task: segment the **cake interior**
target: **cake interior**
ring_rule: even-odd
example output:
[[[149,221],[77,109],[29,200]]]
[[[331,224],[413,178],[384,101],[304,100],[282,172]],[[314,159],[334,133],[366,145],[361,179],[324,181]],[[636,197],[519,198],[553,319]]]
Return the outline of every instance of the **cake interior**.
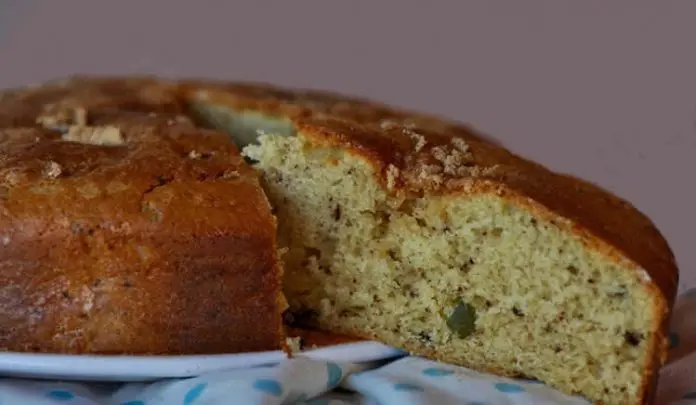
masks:
[[[194,105],[194,112],[210,125],[229,131],[244,148],[244,153],[263,173],[265,190],[279,218],[278,245],[286,248],[284,289],[292,312],[300,322],[328,330],[371,338],[424,355],[469,367],[517,377],[534,378],[571,393],[580,393],[592,400],[615,404],[617,398],[634,402],[641,394],[640,383],[656,337],[655,300],[633,271],[585,248],[581,242],[553,223],[536,218],[526,209],[494,195],[394,198],[376,182],[372,167],[360,156],[315,143],[284,120],[207,105]]]

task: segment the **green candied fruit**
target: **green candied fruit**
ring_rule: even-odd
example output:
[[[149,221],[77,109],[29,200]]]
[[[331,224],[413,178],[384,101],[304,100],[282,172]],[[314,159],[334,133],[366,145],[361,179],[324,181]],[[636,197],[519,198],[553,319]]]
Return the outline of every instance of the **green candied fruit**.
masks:
[[[461,299],[447,319],[446,323],[449,329],[456,333],[460,338],[465,338],[473,333],[475,329],[476,315],[476,309]]]

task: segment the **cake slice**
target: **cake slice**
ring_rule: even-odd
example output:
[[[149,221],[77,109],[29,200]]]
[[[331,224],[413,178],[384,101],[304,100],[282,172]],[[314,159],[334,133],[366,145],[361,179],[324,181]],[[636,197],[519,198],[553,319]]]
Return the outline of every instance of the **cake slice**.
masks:
[[[657,370],[666,356],[666,327],[676,291],[678,274],[672,252],[651,221],[628,203],[587,182],[556,173],[513,154],[461,126],[417,119],[393,109],[349,102],[344,113],[334,113],[336,102],[306,101],[311,95],[260,87],[240,88],[196,84],[185,88],[192,113],[198,120],[230,132],[264,176],[264,186],[279,219],[279,245],[286,247],[284,287],[293,321],[323,329],[381,341],[421,356],[504,375],[537,379],[571,394],[580,394],[599,404],[639,404],[651,398]]]
[[[248,166],[225,134],[156,116],[110,116],[109,124],[68,126],[64,132],[38,128],[0,128],[0,242],[0,351],[84,354],[212,354],[276,350],[283,346],[282,312],[285,304],[281,290],[282,267],[276,252],[276,223],[255,171]]]

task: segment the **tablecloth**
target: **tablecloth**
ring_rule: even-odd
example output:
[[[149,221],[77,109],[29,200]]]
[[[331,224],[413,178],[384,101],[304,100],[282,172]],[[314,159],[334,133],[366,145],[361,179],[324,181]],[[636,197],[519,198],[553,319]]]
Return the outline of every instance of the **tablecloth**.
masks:
[[[0,379],[0,405],[258,405],[296,404],[319,405],[419,405],[432,404],[499,405],[588,404],[583,398],[566,396],[535,381],[505,379],[415,357],[402,357],[384,364],[341,364],[298,357],[273,365],[213,373],[193,378],[160,381],[153,383],[131,383],[120,385],[8,379]],[[669,360],[661,372],[656,404],[682,405],[696,404],[696,287],[681,294],[675,306],[670,337],[671,344]]]

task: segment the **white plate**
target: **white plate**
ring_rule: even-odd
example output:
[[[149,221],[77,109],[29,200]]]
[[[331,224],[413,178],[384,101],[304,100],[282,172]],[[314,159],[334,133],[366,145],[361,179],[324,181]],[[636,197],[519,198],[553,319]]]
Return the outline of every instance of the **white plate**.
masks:
[[[269,352],[213,355],[169,356],[106,356],[23,353],[5,352],[0,354],[0,375],[8,377],[92,381],[145,381],[165,378],[190,377],[212,372],[240,368],[245,368],[276,363],[286,359],[286,355],[280,351]],[[331,346],[305,351],[297,355],[315,359],[343,362],[351,362],[360,363],[387,359],[405,355],[402,351],[376,342],[358,342]]]

